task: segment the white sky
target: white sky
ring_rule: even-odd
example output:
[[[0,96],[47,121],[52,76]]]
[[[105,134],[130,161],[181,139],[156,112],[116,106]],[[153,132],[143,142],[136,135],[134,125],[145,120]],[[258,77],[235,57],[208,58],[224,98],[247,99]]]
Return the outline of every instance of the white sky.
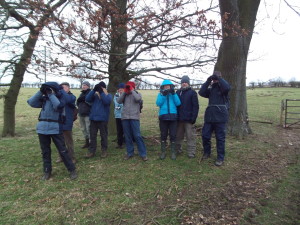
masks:
[[[300,73],[297,65],[299,62],[300,46],[299,41],[300,31],[299,27],[300,23],[300,17],[287,6],[284,2],[284,0],[261,0],[261,2],[257,18],[257,23],[250,47],[250,53],[248,57],[249,60],[247,66],[247,82],[267,81],[270,79],[280,77],[285,81],[289,81],[293,78],[300,81]],[[300,0],[287,0],[292,5],[298,5],[300,8]],[[25,75],[24,82],[33,82],[32,76]],[[52,78],[48,77],[48,81],[51,80],[61,82],[61,78]],[[10,82],[10,77],[2,78],[1,82]],[[70,80],[63,78],[63,79],[73,83],[80,83],[76,80]],[[146,78],[148,81],[153,82],[158,81],[157,79]],[[198,77],[203,77],[203,80],[209,75],[203,74]],[[211,67],[208,72],[213,70]]]
[[[266,81],[272,78],[281,77],[283,80],[288,81],[292,78],[300,81],[300,71],[298,68],[300,48],[299,40],[300,30],[300,17],[294,12],[281,0],[268,1],[268,5],[264,6],[266,1],[262,0],[259,10],[257,20],[257,25],[255,29],[256,34],[253,35],[250,48],[249,60],[247,67],[247,81],[248,83],[252,81],[257,82],[258,80],[262,81]],[[288,2],[292,5],[296,5],[300,6],[300,0],[289,0]]]

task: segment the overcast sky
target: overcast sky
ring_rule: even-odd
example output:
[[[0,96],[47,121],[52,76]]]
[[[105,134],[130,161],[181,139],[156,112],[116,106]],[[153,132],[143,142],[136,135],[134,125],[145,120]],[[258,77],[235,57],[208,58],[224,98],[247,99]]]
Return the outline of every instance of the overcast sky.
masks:
[[[255,28],[255,33],[251,41],[249,59],[247,66],[247,82],[267,81],[274,78],[280,77],[287,82],[293,78],[300,81],[300,73],[297,67],[300,60],[299,54],[300,52],[300,46],[299,41],[300,31],[299,27],[300,23],[300,17],[287,6],[284,0],[261,0],[261,2],[257,18],[257,24]],[[300,11],[300,0],[287,0],[291,5],[298,6],[297,10]],[[24,82],[32,82],[33,78],[27,74],[24,79]],[[208,75],[206,74],[200,74],[196,76],[205,80]],[[60,82],[61,78],[49,78],[49,80]],[[10,82],[10,78],[6,77],[1,80],[3,82]],[[153,80],[149,77],[147,80],[151,82],[157,82],[158,80]],[[67,80],[70,82],[79,84],[77,80]],[[214,69],[212,68],[207,71],[211,71]]]
[[[299,40],[300,32],[300,16],[299,16],[289,8],[283,0],[268,0],[267,6],[265,6],[265,1],[262,0],[259,10],[257,20],[257,25],[255,29],[255,33],[252,39],[250,49],[251,52],[248,57],[249,61],[247,67],[247,82],[255,81],[266,81],[272,78],[280,77],[287,81],[293,78],[300,80],[300,71],[297,67],[300,62],[300,56],[299,58],[300,48]],[[300,6],[300,0],[287,0],[291,4]]]

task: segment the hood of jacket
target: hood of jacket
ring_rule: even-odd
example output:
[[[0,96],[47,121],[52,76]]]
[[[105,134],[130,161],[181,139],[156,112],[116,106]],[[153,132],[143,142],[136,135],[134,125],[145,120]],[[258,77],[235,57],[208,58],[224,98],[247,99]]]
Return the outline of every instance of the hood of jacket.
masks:
[[[161,85],[161,86],[168,85],[175,85],[169,80],[164,80]]]
[[[61,88],[57,82],[46,82],[43,84],[50,87],[56,92],[58,92]]]

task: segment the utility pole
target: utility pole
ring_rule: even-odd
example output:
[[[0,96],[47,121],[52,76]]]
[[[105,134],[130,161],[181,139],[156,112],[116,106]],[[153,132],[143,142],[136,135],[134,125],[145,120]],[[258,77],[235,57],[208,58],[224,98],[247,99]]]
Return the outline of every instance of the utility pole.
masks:
[[[44,54],[45,60],[44,58],[45,64],[45,72],[44,77],[45,75],[45,81],[46,83],[47,69],[46,54],[46,46],[44,46]]]

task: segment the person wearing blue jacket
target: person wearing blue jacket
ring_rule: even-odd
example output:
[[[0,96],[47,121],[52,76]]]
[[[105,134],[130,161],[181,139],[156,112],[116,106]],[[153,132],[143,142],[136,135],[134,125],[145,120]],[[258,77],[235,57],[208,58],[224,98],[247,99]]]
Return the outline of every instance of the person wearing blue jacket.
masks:
[[[223,165],[224,160],[225,156],[225,146],[226,128],[226,124],[228,120],[229,114],[229,105],[228,94],[230,90],[230,86],[226,80],[221,77],[221,72],[215,71],[213,75],[209,77],[205,83],[201,87],[199,94],[201,96],[209,99],[208,106],[206,109],[204,119],[204,125],[202,129],[202,140],[204,152],[202,158],[202,160],[210,157],[211,153],[211,138],[213,131],[215,132],[217,149],[217,159],[214,165],[219,166]]]
[[[118,88],[117,92],[114,96],[114,114],[116,122],[117,134],[117,141],[118,145],[117,147],[118,149],[122,149],[125,141],[123,129],[122,124],[122,114],[123,106],[122,102],[121,104],[117,102],[118,98],[121,96],[124,91],[125,85],[124,83],[120,83],[118,86]]]
[[[177,107],[181,104],[180,100],[178,96],[175,92],[175,87],[173,83],[169,80],[164,80],[161,85],[160,92],[157,97],[156,101],[156,105],[160,108],[159,111],[159,123],[161,135],[161,152],[160,159],[165,159],[166,155],[166,143],[168,135],[169,134],[171,150],[171,159],[174,160],[176,159],[176,145],[177,119]]]
[[[74,120],[74,112],[76,108],[75,101],[76,101],[76,97],[71,93],[70,89],[70,85],[68,82],[64,82],[60,84],[65,92],[67,93],[64,111],[65,111],[65,120],[63,124],[63,134],[65,142],[69,155],[74,163],[76,163],[74,152],[74,143],[72,133],[73,124]],[[62,160],[60,156],[56,162],[58,163],[63,161]]]
[[[39,121],[36,127],[36,130],[38,134],[41,149],[42,153],[44,174],[42,178],[44,180],[50,179],[52,173],[51,152],[51,140],[53,141],[66,167],[70,173],[70,179],[76,179],[77,177],[76,168],[69,155],[67,149],[65,145],[64,138],[62,132],[62,125],[64,121],[64,117],[63,113],[65,105],[66,99],[66,94],[56,82],[45,82],[41,87],[39,91],[26,102],[33,108],[42,108],[38,119]]]
[[[197,94],[195,90],[190,87],[190,78],[186,75],[181,78],[181,88],[176,92],[180,98],[181,104],[178,108],[178,121],[177,130],[176,145],[177,153],[182,153],[182,148],[181,144],[185,135],[186,135],[187,145],[187,153],[189,158],[194,158],[196,151],[196,135],[194,125],[196,121],[198,115],[199,109],[199,104]]]
[[[90,141],[89,152],[86,156],[86,158],[91,158],[95,156],[97,145],[97,136],[98,130],[100,130],[101,142],[101,157],[103,158],[107,157],[108,139],[108,123],[110,111],[110,106],[112,99],[112,95],[107,92],[106,85],[102,80],[99,84],[95,85],[94,89],[89,92],[85,99],[87,103],[91,104],[91,111],[89,116],[91,121],[90,128]]]

